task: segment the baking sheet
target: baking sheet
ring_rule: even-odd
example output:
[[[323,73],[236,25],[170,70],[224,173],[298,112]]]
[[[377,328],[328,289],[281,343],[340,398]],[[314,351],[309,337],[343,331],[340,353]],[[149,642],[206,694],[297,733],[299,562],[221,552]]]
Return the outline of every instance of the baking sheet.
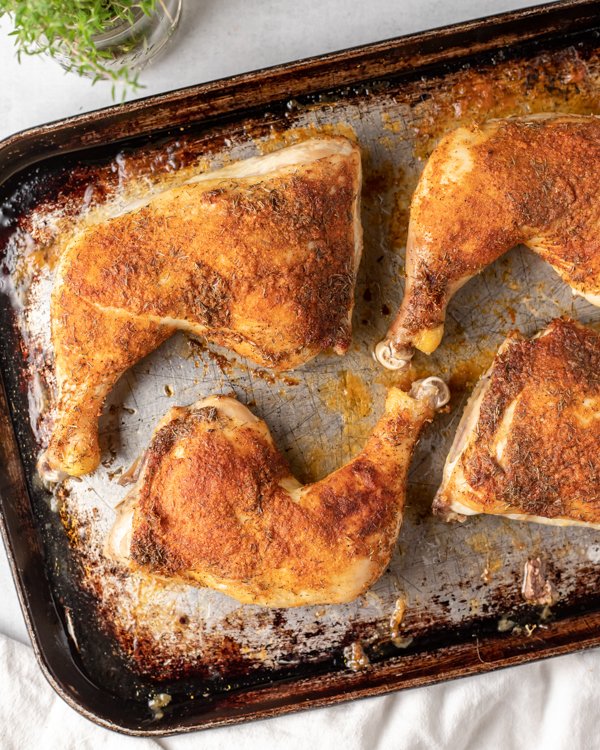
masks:
[[[273,611],[240,604],[214,591],[158,582],[105,561],[101,549],[117,503],[126,491],[116,481],[147,443],[154,425],[168,408],[214,393],[234,393],[266,421],[297,475],[305,481],[317,480],[355,454],[381,410],[387,385],[408,383],[406,377],[382,371],[372,360],[369,349],[381,338],[400,299],[408,203],[426,157],[441,134],[463,122],[520,113],[558,111],[598,113],[599,56],[588,43],[510,60],[500,54],[493,64],[397,83],[387,81],[306,101],[294,101],[242,121],[182,135],[181,139],[117,153],[37,174],[13,201],[18,208],[28,190],[36,199],[15,226],[7,206],[3,207],[8,239],[1,290],[11,298],[28,366],[29,415],[42,448],[46,439],[52,382],[48,306],[54,261],[74,227],[112,206],[184,178],[188,169],[211,169],[231,160],[264,152],[321,132],[346,134],[361,143],[365,175],[363,206],[365,249],[357,291],[353,346],[346,358],[324,355],[295,372],[277,377],[227,352],[178,335],[127,373],[110,396],[102,421],[103,464],[94,475],[68,483],[51,498],[38,487],[34,498],[45,521],[51,560],[61,560],[63,539],[69,539],[75,565],[53,567],[72,639],[90,674],[103,673],[111,690],[130,696],[133,683],[110,671],[110,653],[104,662],[88,636],[90,598],[78,596],[81,588],[91,594],[98,616],[123,654],[142,675],[154,679],[195,678],[186,689],[199,702],[239,684],[293,674],[315,665],[348,670],[361,666],[355,658],[358,643],[372,662],[425,648],[429,636],[477,629],[483,622],[503,632],[520,631],[524,638],[536,637],[560,610],[589,600],[598,593],[600,548],[597,532],[532,526],[487,517],[449,526],[431,516],[429,508],[468,389],[492,359],[494,351],[513,326],[531,334],[556,315],[567,313],[585,322],[600,322],[600,311],[572,295],[549,267],[527,251],[516,249],[462,289],[451,304],[444,344],[433,357],[417,356],[412,377],[437,372],[450,379],[454,394],[449,413],[439,416],[424,435],[413,461],[405,520],[390,569],[366,596],[348,605]],[[558,595],[557,607],[532,609],[519,593],[524,565],[532,556],[544,560]],[[407,603],[404,619],[398,622],[399,601]]]

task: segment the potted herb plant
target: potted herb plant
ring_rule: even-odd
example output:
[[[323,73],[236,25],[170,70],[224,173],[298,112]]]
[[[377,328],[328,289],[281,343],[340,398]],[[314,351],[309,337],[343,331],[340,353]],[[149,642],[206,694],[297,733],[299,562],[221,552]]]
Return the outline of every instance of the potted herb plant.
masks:
[[[0,18],[8,14],[15,28],[11,33],[14,37],[18,55],[47,53],[58,61],[65,69],[97,80],[112,80],[114,94],[116,85],[122,85],[124,91],[139,88],[138,76],[141,69],[166,43],[175,29],[179,19],[182,0],[0,0]]]

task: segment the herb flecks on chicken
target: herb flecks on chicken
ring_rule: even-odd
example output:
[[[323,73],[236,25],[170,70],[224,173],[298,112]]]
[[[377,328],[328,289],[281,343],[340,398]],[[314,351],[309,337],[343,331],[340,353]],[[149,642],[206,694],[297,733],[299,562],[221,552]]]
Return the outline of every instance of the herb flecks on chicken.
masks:
[[[117,216],[87,227],[69,244],[61,258],[51,300],[52,340],[55,354],[58,400],[51,443],[39,466],[48,478],[84,474],[97,468],[100,458],[97,421],[106,396],[122,373],[180,329],[209,339],[276,371],[297,367],[329,347],[343,355],[350,344],[354,286],[362,249],[360,214],[361,165],[359,149],[346,138],[315,138],[267,155],[234,163],[220,170],[197,176]]]
[[[557,319],[536,337],[528,340],[517,334],[510,336],[501,347],[490,370],[483,376],[468,402],[445,465],[443,482],[434,502],[435,512],[451,519],[479,513],[495,514],[515,519],[560,525],[600,526],[600,334],[570,319]]]
[[[573,291],[600,306],[600,201],[598,197],[598,182],[600,175],[600,117],[556,114],[513,118],[460,128],[443,138],[430,157],[412,199],[406,257],[406,289],[400,309],[384,340],[377,345],[375,353],[381,364],[391,369],[406,367],[415,348],[428,354],[436,349],[442,339],[447,305],[452,296],[470,279],[514,246],[522,243],[547,260]]]
[[[107,543],[107,554],[148,572],[212,588],[244,602],[274,607],[347,602],[362,594],[382,575],[390,561],[402,520],[408,469],[422,427],[448,399],[448,389],[440,378],[429,378],[414,385],[410,395],[394,387],[388,393],[385,410],[362,451],[347,464],[317,483],[303,486],[293,477],[285,460],[275,446],[266,424],[232,397],[210,397],[187,408],[173,408],[158,425],[142,463],[136,485],[118,509],[118,516]]]

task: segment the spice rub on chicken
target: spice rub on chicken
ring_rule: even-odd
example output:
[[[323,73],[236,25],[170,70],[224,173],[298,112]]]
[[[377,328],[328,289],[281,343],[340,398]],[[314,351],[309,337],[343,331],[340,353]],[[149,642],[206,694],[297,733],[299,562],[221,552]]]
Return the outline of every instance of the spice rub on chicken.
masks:
[[[291,474],[286,462],[275,446],[266,424],[233,398],[220,396],[206,398],[190,407],[171,409],[156,429],[142,463],[137,483],[118,509],[118,516],[106,544],[107,555],[150,573],[180,579],[199,586],[211,587],[243,602],[275,607],[347,602],[359,596],[380,577],[388,565],[401,525],[409,464],[422,427],[449,398],[446,385],[438,378],[429,378],[413,386],[412,396],[394,387],[389,391],[384,412],[362,451],[354,459],[319,482],[303,486]]]
[[[513,519],[560,525],[580,525],[600,528],[600,333],[569,319],[557,319],[530,341],[517,334],[510,336],[501,347],[491,368],[481,379],[467,405],[445,466],[442,484],[434,502],[434,511],[451,519],[481,513],[500,515]]]
[[[297,367],[329,347],[343,355],[350,344],[355,279],[363,247],[360,214],[361,165],[359,148],[344,137],[312,139],[267,155],[238,162],[214,172],[195,176],[182,185],[163,192],[121,214],[87,227],[71,241],[61,258],[51,298],[51,321],[58,393],[55,422],[49,447],[39,466],[47,478],[84,474],[97,468],[100,458],[97,423],[105,398],[122,373],[180,329],[208,338],[277,371]]]
[[[598,184],[600,177],[600,117],[559,114],[543,114],[489,121],[485,124],[459,128],[443,138],[430,157],[412,198],[406,253],[406,287],[401,307],[384,340],[377,345],[375,354],[380,363],[391,370],[407,366],[416,348],[428,354],[435,350],[442,340],[447,305],[454,294],[474,276],[514,246],[524,244],[549,263],[575,293],[600,306],[600,201],[598,197]]]

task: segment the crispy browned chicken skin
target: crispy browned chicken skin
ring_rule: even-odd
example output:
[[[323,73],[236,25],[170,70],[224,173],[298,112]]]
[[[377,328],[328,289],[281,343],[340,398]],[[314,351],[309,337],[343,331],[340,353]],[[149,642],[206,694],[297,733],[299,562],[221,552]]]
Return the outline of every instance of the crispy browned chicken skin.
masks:
[[[402,518],[408,468],[422,426],[448,398],[447,386],[437,378],[430,378],[414,386],[414,397],[394,387],[388,394],[385,411],[361,453],[342,468],[318,482],[303,487],[292,475],[286,462],[273,443],[267,426],[234,398],[209,397],[188,408],[172,408],[156,430],[144,459],[136,485],[121,506],[106,547],[109,555],[156,574],[182,579],[197,585],[215,588],[243,602],[279,607],[350,601],[365,591],[384,572],[396,541]]]
[[[212,173],[199,175],[112,219],[87,227],[73,240],[61,258],[50,305],[58,391],[56,419],[50,445],[41,465],[49,477],[54,473],[78,475],[92,471],[99,463],[97,421],[106,395],[123,372],[162,343],[177,329],[186,330],[228,347],[266,367],[281,370],[296,367],[330,346],[342,355],[350,344],[354,285],[362,248],[360,209],[361,166],[359,148],[344,138],[316,138],[262,157],[239,162]]]
[[[517,334],[510,336],[502,346],[489,372],[481,379],[466,408],[445,466],[443,482],[434,503],[435,512],[451,518],[480,513],[498,514],[517,519],[564,525],[586,525],[600,528],[600,334],[571,320],[561,319],[554,321],[535,338],[528,340]]]
[[[600,116],[536,115],[459,128],[442,139],[428,161],[412,200],[406,253],[406,289],[401,308],[386,337],[376,348],[376,357],[385,366],[396,370],[410,361],[414,347],[428,354],[436,349],[442,337],[447,304],[455,292],[471,278],[515,245],[523,243],[549,262],[566,283],[592,303],[600,306],[600,201],[597,196],[600,174]]]

